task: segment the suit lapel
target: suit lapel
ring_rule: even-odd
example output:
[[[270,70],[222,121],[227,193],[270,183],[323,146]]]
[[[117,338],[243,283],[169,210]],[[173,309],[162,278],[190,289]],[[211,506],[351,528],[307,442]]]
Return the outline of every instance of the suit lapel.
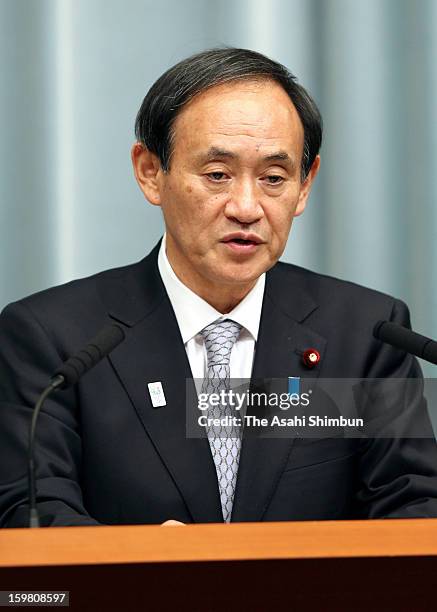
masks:
[[[114,279],[105,279],[100,289],[106,303],[111,303],[110,316],[130,327],[127,332],[125,341],[111,354],[110,359],[136,411],[145,431],[172,477],[192,517],[194,522],[223,522],[215,468],[207,439],[186,438],[186,379],[192,378],[190,367],[174,313],[160,277],[157,265],[158,246],[147,258],[132,268],[130,275]],[[146,383],[161,381],[166,399],[166,406],[153,408]]]
[[[286,379],[291,376],[306,378],[316,378],[319,374],[319,366],[312,369],[306,368],[302,360],[302,352],[307,348],[315,348],[320,352],[322,364],[327,340],[302,323],[318,306],[301,287],[299,281],[279,264],[267,274],[266,286],[252,378],[253,381],[274,378]],[[269,504],[292,449],[294,439],[264,438],[252,436],[243,438],[232,517],[232,521],[260,521]]]

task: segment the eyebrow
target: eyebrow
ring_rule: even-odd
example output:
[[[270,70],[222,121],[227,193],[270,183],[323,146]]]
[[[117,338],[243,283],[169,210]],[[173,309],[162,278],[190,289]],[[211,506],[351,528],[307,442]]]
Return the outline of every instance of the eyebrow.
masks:
[[[223,149],[219,147],[212,146],[205,154],[202,153],[198,156],[200,160],[205,161],[210,161],[218,158],[225,159],[238,159],[239,155],[230,151]],[[286,151],[278,151],[271,154],[267,155],[263,157],[263,161],[281,161],[285,162],[293,168],[295,167],[295,162]]]
[[[228,158],[235,159],[239,157],[238,155],[227,150],[217,147],[213,146],[208,149],[207,154],[202,153],[198,156],[203,160],[208,161],[219,158]]]

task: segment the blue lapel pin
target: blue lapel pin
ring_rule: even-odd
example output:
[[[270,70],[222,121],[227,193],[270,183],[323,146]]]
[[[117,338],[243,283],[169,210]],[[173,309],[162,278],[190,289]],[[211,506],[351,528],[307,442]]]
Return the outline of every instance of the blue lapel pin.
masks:
[[[296,394],[300,394],[300,377],[288,377],[288,395]]]

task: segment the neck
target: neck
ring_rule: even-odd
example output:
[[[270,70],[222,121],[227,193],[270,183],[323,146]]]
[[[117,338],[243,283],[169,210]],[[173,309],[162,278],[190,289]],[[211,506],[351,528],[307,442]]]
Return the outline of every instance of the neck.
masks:
[[[195,273],[189,273],[180,265],[179,258],[173,256],[167,245],[166,254],[169,262],[175,274],[181,282],[215,309],[222,314],[226,314],[232,311],[246,296],[256,284],[256,280],[242,284],[220,283],[209,281]]]
[[[229,291],[224,290],[221,292],[216,290],[214,296],[210,291],[202,292],[201,290],[197,291],[194,288],[188,287],[208,303],[216,310],[222,314],[226,314],[232,311],[246,296],[254,286],[255,282],[246,288],[242,288],[237,292],[235,288],[229,289]]]

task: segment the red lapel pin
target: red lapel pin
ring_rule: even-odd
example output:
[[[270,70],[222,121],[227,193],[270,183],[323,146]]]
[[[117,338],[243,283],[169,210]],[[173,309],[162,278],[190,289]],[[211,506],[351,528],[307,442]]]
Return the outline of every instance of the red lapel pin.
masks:
[[[320,354],[317,350],[317,349],[312,348],[308,348],[303,352],[302,356],[302,360],[305,366],[309,368],[313,368],[314,367],[319,363],[320,359]]]

